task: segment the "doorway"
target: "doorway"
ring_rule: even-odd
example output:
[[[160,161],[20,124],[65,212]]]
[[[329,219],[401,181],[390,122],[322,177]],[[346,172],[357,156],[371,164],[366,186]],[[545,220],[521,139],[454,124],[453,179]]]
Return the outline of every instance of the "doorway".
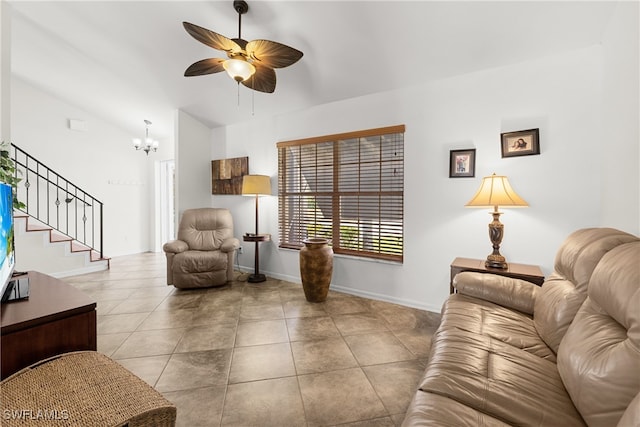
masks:
[[[175,239],[175,160],[160,161],[160,197],[161,236],[160,247],[160,251],[162,245],[170,240]]]

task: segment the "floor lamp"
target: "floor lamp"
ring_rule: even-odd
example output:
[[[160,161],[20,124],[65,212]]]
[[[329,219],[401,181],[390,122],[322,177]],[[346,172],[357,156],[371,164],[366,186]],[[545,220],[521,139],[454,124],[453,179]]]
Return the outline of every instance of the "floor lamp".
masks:
[[[249,276],[248,281],[251,282],[261,282],[266,280],[266,276],[259,273],[259,243],[265,241],[269,240],[269,234],[260,235],[258,231],[259,213],[259,195],[271,195],[271,185],[269,176],[261,175],[246,175],[243,177],[242,194],[248,196],[255,196],[255,233],[251,235],[245,235],[244,240],[255,242],[255,255],[254,274]]]
[[[493,220],[489,225],[489,236],[492,243],[493,251],[487,258],[485,262],[485,267],[507,269],[508,265],[504,256],[501,255],[499,251],[503,236],[504,226],[500,223],[499,218],[502,213],[498,211],[498,206],[507,207],[528,207],[527,202],[522,199],[512,188],[506,176],[499,176],[494,173],[490,176],[484,177],[479,189],[473,197],[465,206],[468,207],[493,207]]]

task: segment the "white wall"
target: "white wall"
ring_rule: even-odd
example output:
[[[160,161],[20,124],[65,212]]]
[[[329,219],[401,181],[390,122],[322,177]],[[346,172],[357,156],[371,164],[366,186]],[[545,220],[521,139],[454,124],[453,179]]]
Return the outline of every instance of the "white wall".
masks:
[[[13,76],[11,84],[12,96],[11,105],[12,142],[55,171],[104,203],[104,245],[105,255],[110,257],[148,251],[150,247],[150,229],[153,225],[153,213],[150,207],[154,189],[151,183],[154,162],[166,158],[171,158],[173,142],[161,140],[158,152],[146,156],[144,152],[133,150],[130,138],[144,135],[144,117],[140,118],[140,131],[134,134],[111,124],[78,107],[70,105]],[[73,131],[68,128],[68,119],[82,119],[88,127],[86,132]],[[153,137],[153,127],[150,132]]]
[[[640,167],[640,133],[639,129],[640,115],[639,108],[640,78],[638,52],[640,51],[639,42],[640,37],[638,28],[639,2],[624,2],[617,5],[614,15],[603,40],[604,55],[603,92],[603,120],[604,130],[599,152],[603,157],[603,223],[640,234]]]
[[[10,96],[11,64],[11,8],[8,3],[4,1],[0,1],[0,141],[9,141],[11,136],[10,127]]]
[[[332,286],[354,293],[438,311],[449,290],[449,264],[457,256],[484,258],[492,251],[486,227],[491,218],[487,211],[462,207],[476,191],[482,177],[494,172],[507,175],[515,189],[531,206],[527,209],[506,209],[502,219],[506,231],[501,251],[510,261],[541,265],[546,274],[552,270],[556,248],[569,233],[581,227],[609,225],[603,222],[603,186],[607,170],[602,168],[602,88],[603,48],[597,46],[561,55],[452,78],[417,87],[338,102],[272,118],[254,119],[251,123],[227,127],[214,144],[218,144],[228,157],[249,155],[251,173],[277,174],[276,141],[308,137],[405,123],[405,257],[403,265],[335,257]],[[261,203],[261,230],[273,233],[276,241],[261,246],[261,271],[280,278],[299,279],[298,251],[277,249],[277,196]],[[541,155],[501,159],[500,132],[540,128]],[[448,179],[449,150],[458,148],[477,148],[476,178],[471,179]],[[238,235],[250,229],[254,206],[237,198],[213,198],[214,205],[232,208]],[[629,224],[628,213],[617,211],[618,224]],[[240,261],[247,267],[252,267],[252,252],[246,251],[248,256]],[[612,110],[623,104],[614,100]]]
[[[181,110],[177,110],[175,118],[176,152],[175,150],[176,180],[175,184],[176,192],[175,199],[177,217],[176,222],[176,234],[178,229],[179,219],[185,209],[205,207],[210,205],[211,183],[211,159],[207,158],[211,144],[211,129]]]

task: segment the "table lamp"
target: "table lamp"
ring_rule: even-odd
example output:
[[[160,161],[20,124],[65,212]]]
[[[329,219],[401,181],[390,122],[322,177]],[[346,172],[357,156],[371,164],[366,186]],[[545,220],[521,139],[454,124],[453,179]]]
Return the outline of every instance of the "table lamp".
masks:
[[[263,175],[243,175],[242,195],[255,196],[255,234],[251,235],[251,234],[243,236],[245,241],[255,242],[254,265],[254,274],[248,277],[248,281],[252,283],[262,282],[266,280],[266,275],[259,273],[259,242],[267,241],[270,237],[269,235],[259,235],[258,230],[258,198],[262,195],[270,195],[271,193],[270,177]]]
[[[527,202],[522,199],[512,188],[506,176],[499,176],[494,173],[490,176],[484,177],[479,189],[473,197],[464,207],[493,207],[493,221],[488,225],[489,229],[489,236],[492,243],[493,251],[487,258],[484,266],[494,268],[507,269],[508,265],[504,256],[501,255],[499,251],[501,242],[503,237],[503,224],[498,220],[501,214],[498,210],[498,206],[507,207],[528,207]]]

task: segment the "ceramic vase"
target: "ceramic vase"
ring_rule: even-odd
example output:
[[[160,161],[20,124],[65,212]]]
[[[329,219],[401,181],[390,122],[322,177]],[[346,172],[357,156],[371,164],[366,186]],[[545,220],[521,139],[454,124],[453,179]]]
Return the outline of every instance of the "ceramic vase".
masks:
[[[333,250],[328,244],[328,239],[322,238],[311,238],[303,240],[304,246],[300,251],[300,270],[303,288],[307,301],[312,302],[321,302],[325,301],[327,297],[332,276],[333,266]]]

